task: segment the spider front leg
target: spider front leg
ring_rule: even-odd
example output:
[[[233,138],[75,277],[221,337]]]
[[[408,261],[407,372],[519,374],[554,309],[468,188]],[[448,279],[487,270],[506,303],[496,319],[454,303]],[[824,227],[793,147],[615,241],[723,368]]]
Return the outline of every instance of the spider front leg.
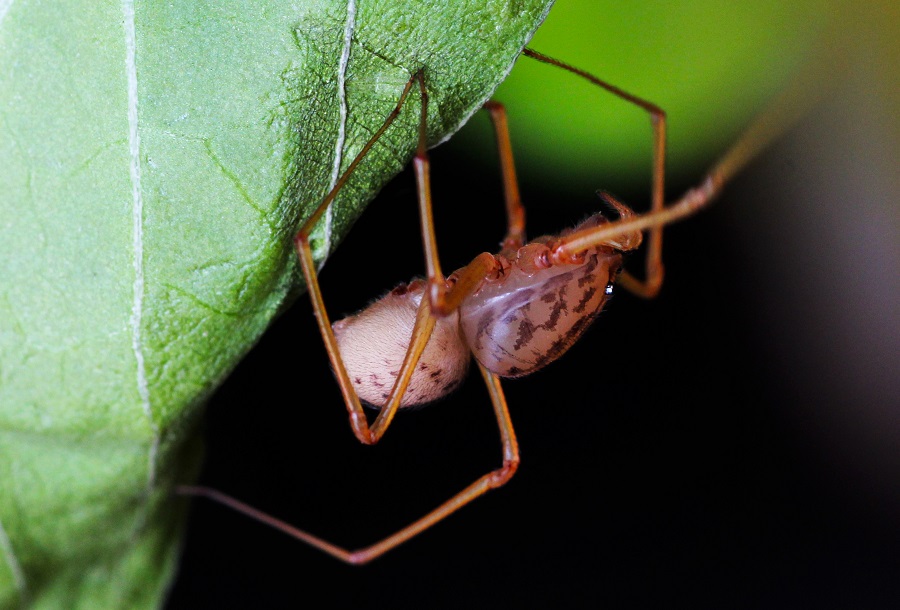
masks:
[[[666,137],[667,116],[660,107],[606,82],[589,73],[563,62],[526,48],[522,54],[544,63],[561,68],[582,78],[624,100],[643,109],[650,115],[653,131],[652,186],[651,213],[659,212],[664,208]],[[640,280],[624,270],[618,280],[621,286],[633,293],[644,298],[653,298],[660,292],[664,276],[664,267],[662,261],[662,244],[663,224],[651,225],[648,240],[648,249],[645,261],[645,280]],[[600,240],[593,245],[603,244]]]
[[[309,239],[311,232],[366,155],[397,118],[414,85],[418,82],[422,98],[422,123],[420,127],[419,148],[424,148],[425,120],[427,104],[427,95],[424,82],[424,72],[420,69],[407,82],[395,106],[382,125],[363,147],[315,211],[305,222],[293,240],[306,282],[315,316],[347,409],[352,429],[358,440],[365,444],[376,444],[388,428],[400,405],[416,366],[434,329],[435,319],[428,299],[423,299],[418,311],[407,351],[386,403],[371,426],[370,425],[341,355],[323,300],[315,263],[313,259]],[[429,271],[429,282],[433,284],[443,283],[443,277],[437,280],[430,266]]]
[[[710,204],[720,193],[727,182],[747,165],[756,155],[803,115],[818,97],[810,93],[816,91],[820,66],[808,66],[760,115],[711,169],[699,185],[668,206],[664,206],[664,180],[666,121],[665,113],[658,107],[605,82],[584,71],[526,48],[524,54],[539,61],[560,67],[583,78],[623,99],[647,110],[651,115],[654,132],[652,204],[650,212],[640,215],[623,215],[619,220],[571,233],[555,243],[554,257],[563,260],[571,258],[592,247],[606,245],[617,247],[618,243],[639,231],[649,230],[649,243],[646,261],[646,279],[642,282],[624,271],[618,280],[623,287],[640,296],[653,297],[659,292],[663,278],[663,268],[661,255],[662,231],[665,226],[691,215]],[[620,205],[607,195],[601,195],[618,209]]]

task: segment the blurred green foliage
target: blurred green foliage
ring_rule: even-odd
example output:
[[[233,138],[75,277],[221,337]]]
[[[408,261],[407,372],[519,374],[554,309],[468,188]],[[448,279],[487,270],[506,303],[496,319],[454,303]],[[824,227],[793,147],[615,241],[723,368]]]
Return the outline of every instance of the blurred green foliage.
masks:
[[[528,46],[590,72],[612,84],[663,107],[669,118],[668,171],[669,179],[694,179],[735,137],[812,53],[837,3],[802,1],[788,3],[772,0],[743,3],[714,0],[664,2],[659,0],[625,5],[602,0],[560,0]],[[631,190],[649,185],[652,136],[646,112],[605,92],[568,73],[523,57],[494,97],[507,105],[517,165],[522,182],[534,181],[557,190],[583,191],[589,189]],[[456,137],[454,145],[490,163],[495,163],[490,129],[468,129]]]

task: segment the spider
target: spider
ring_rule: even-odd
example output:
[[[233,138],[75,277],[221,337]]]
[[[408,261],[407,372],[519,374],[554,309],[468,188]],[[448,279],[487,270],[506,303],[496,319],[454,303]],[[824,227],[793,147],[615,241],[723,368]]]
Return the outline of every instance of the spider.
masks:
[[[278,529],[345,562],[362,565],[400,545],[488,491],[502,486],[512,478],[520,464],[519,448],[499,378],[527,376],[560,357],[576,341],[602,309],[615,284],[642,297],[651,298],[659,292],[663,281],[662,234],[664,226],[695,213],[712,202],[731,178],[791,121],[798,110],[787,94],[739,139],[698,185],[669,206],[664,203],[666,116],[662,109],[573,66],[526,48],[523,55],[569,72],[648,112],[654,132],[651,211],[639,215],[607,193],[598,193],[616,217],[611,219],[599,212],[563,234],[525,240],[525,212],[520,199],[504,106],[491,100],[485,104],[497,136],[508,228],[499,254],[481,253],[471,263],[446,276],[441,269],[433,225],[426,132],[428,113],[427,70],[421,69],[409,78],[394,108],[295,236],[294,242],[323,341],[344,399],[353,433],[363,444],[377,444],[400,409],[434,401],[453,391],[464,378],[473,355],[488,391],[500,434],[503,459],[500,467],[484,475],[421,518],[375,544],[352,551],[334,545],[215,490],[197,486],[181,486],[178,493],[208,497]],[[415,88],[421,97],[418,142],[414,163],[427,277],[394,288],[362,311],[332,324],[327,314],[310,245],[310,233],[368,152],[391,126]],[[643,244],[643,232],[648,231],[648,247],[643,280],[623,270],[623,256]],[[370,423],[362,403],[378,408],[377,417]]]

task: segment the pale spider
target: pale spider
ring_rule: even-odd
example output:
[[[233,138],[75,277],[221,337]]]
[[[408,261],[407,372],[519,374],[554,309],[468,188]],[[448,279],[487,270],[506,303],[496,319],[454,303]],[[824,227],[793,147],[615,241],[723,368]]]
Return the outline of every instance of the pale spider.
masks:
[[[364,564],[401,544],[489,490],[502,486],[515,474],[521,458],[499,378],[528,375],[559,357],[574,343],[603,307],[615,283],[644,298],[658,294],[664,276],[661,255],[663,227],[698,211],[716,198],[724,184],[799,113],[787,94],[737,141],[696,187],[668,206],[664,204],[666,117],[662,109],[578,69],[527,48],[522,54],[572,73],[649,112],[654,133],[651,211],[640,216],[605,192],[599,195],[618,216],[613,221],[598,213],[558,236],[545,236],[526,243],[524,210],[520,201],[504,107],[493,100],[485,105],[495,128],[503,179],[508,229],[499,254],[481,253],[469,264],[445,277],[439,264],[432,215],[426,133],[428,98],[424,69],[411,76],[392,111],[296,235],[294,241],[324,343],[343,396],[355,437],[366,445],[380,441],[399,409],[440,399],[457,387],[465,376],[470,358],[474,356],[491,398],[502,442],[503,465],[482,477],[421,518],[375,544],[353,551],[343,549],[210,488],[181,485],[179,493],[205,496],[266,523],[347,563]],[[360,312],[331,324],[323,301],[309,240],[310,233],[366,154],[396,119],[417,83],[421,98],[418,146],[414,161],[427,275],[392,290]],[[643,230],[650,232],[643,281],[622,270],[623,254],[641,246]],[[369,424],[362,401],[380,409],[373,423]]]

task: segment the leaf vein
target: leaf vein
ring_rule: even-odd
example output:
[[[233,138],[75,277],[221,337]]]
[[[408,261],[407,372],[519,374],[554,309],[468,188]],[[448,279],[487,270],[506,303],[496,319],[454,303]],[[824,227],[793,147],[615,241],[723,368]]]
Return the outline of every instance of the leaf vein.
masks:
[[[346,82],[346,75],[355,28],[356,10],[356,0],[348,0],[347,7],[347,14],[344,31],[344,42],[338,66],[337,81],[339,108],[339,116],[338,135],[335,147],[334,160],[329,190],[333,189],[339,180],[343,156],[343,150],[346,139],[347,111]],[[326,257],[330,254],[331,248],[333,224],[333,202],[327,209],[324,220],[324,242],[323,249]]]
[[[274,232],[278,229],[269,219],[266,211],[253,198],[236,173],[228,168],[222,161],[215,152],[210,139],[204,139],[203,144],[208,155],[217,168],[232,184],[242,198],[251,208],[257,212],[260,217],[269,227]]]
[[[136,64],[136,37],[134,0],[122,0],[126,56],[128,140],[129,148],[129,166],[132,188],[133,258],[134,275],[132,315],[130,320],[132,333],[132,346],[137,366],[137,386],[143,412],[148,421],[153,435],[148,452],[148,471],[146,489],[148,497],[156,483],[157,457],[160,431],[158,425],[154,421],[144,358],[141,329],[144,299],[143,213],[143,202],[141,181],[140,138],[138,108],[138,82]],[[140,528],[144,517],[139,517],[138,522]]]

